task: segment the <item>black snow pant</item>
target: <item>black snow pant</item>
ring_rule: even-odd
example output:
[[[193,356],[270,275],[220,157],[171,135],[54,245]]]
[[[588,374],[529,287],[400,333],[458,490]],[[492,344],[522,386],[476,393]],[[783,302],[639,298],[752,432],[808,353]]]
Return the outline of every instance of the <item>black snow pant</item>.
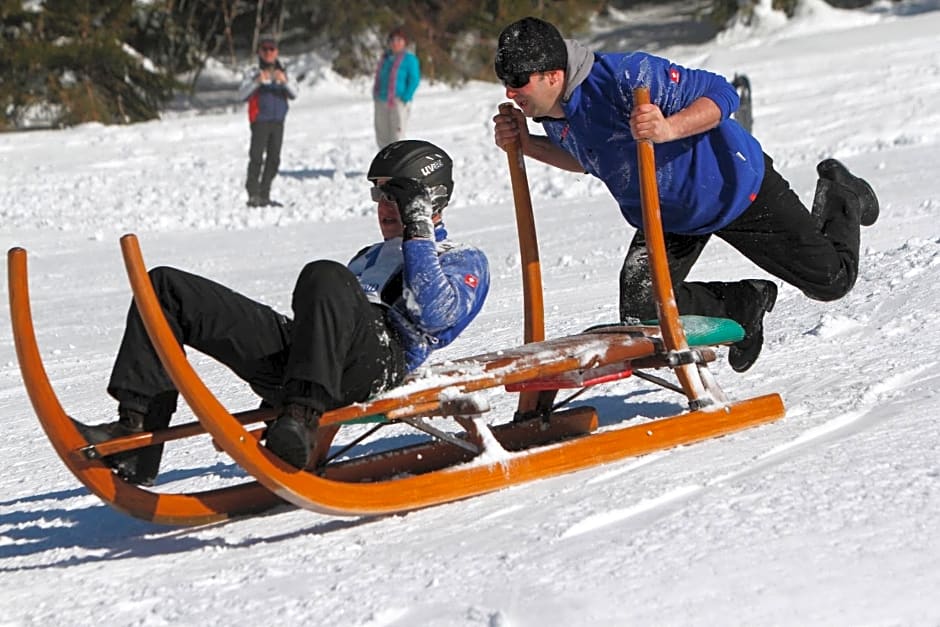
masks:
[[[247,173],[246,187],[249,197],[258,197],[264,200],[269,200],[271,185],[278,172],[284,131],[284,122],[253,122],[251,126],[251,140],[249,152],[249,161]]]
[[[839,299],[852,289],[858,274],[860,235],[858,211],[828,186],[820,186],[814,204],[814,215],[809,212],[783,177],[774,170],[772,159],[765,154],[765,174],[759,193],[748,209],[730,224],[713,234],[727,242],[762,269],[796,287],[814,300],[829,301]],[[689,282],[685,280],[711,235],[690,236],[666,233],[665,238],[670,274],[672,278],[679,313],[729,318],[744,324],[745,300],[753,297],[753,291],[743,282]],[[647,247],[644,234],[638,229],[629,247],[620,275],[620,320],[657,318],[652,293]]]
[[[307,263],[297,279],[292,298],[294,320],[210,280],[169,267],[158,267],[149,272],[162,309],[178,342],[219,360],[247,383],[272,407],[295,401],[312,407],[319,412],[357,402],[400,383],[405,375],[405,360],[399,341],[387,323],[384,310],[368,302],[356,277],[344,266],[330,260]],[[147,335],[135,304],[130,307],[126,327],[107,390],[123,407],[147,414],[148,405],[159,399],[162,405],[170,394],[174,410],[177,393]],[[172,408],[161,424],[146,425],[148,429],[164,428],[169,424]]]

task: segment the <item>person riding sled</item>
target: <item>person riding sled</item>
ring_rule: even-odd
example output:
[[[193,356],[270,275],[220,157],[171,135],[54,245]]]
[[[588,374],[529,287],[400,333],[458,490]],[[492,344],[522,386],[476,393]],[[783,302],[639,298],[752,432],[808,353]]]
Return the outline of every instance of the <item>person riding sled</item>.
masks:
[[[445,151],[424,140],[403,140],[378,151],[367,174],[383,240],[361,249],[347,265],[326,260],[312,261],[302,269],[294,287],[291,318],[209,279],[169,267],[157,267],[149,273],[161,306],[178,342],[215,358],[249,384],[267,406],[279,408],[278,417],[266,428],[265,447],[299,470],[308,466],[320,415],[329,410],[365,400],[398,385],[436,350],[448,345],[474,320],[484,303],[490,284],[488,262],[482,250],[450,240],[441,217],[453,191],[452,161]],[[100,425],[75,424],[92,444],[121,436],[167,428],[176,408],[178,394],[150,342],[137,307],[132,303],[107,390],[118,402],[118,421]],[[164,446],[160,444],[104,458],[119,476],[134,484],[152,485],[157,475]]]

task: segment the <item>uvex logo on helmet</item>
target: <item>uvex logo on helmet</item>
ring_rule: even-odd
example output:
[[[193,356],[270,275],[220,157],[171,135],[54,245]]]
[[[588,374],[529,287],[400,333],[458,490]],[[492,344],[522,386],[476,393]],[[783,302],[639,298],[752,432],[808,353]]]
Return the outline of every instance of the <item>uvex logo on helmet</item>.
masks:
[[[436,158],[433,162],[424,166],[420,168],[420,170],[422,177],[426,177],[444,166],[442,159]]]

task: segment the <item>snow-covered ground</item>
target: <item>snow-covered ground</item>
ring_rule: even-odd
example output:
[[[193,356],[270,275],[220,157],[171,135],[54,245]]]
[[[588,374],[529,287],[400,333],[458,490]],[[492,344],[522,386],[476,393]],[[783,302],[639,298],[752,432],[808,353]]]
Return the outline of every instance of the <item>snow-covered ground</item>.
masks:
[[[786,24],[769,14],[708,44],[664,51],[680,63],[749,76],[754,90],[755,134],[805,201],[812,199],[816,161],[833,155],[872,181],[882,200],[882,218],[863,233],[863,261],[856,290],[837,303],[815,303],[785,284],[768,319],[765,352],[751,372],[734,374],[721,356],[713,371],[735,399],[779,391],[788,407],[785,419],[738,434],[399,516],[351,519],[332,518],[285,506],[263,515],[197,528],[167,528],[127,518],[92,497],[66,469],[43,436],[22,387],[7,316],[0,316],[0,414],[5,420],[0,465],[0,624],[457,626],[582,625],[940,625],[940,435],[937,418],[940,350],[940,176],[940,1],[881,3],[868,11],[838,12],[814,0]],[[127,127],[86,127],[0,135],[0,242],[29,250],[33,314],[45,364],[67,411],[89,423],[114,419],[115,406],[104,390],[130,296],[116,240],[125,232],[138,232],[148,265],[170,264],[209,276],[287,312],[295,273],[311,258],[345,259],[379,234],[363,176],[374,151],[368,86],[311,70],[289,115],[281,171],[273,192],[285,207],[248,210],[243,203],[248,130],[244,109],[174,114],[161,121]],[[496,84],[473,83],[456,90],[426,83],[417,91],[411,133],[445,146],[457,163],[455,200],[445,216],[453,236],[484,248],[491,261],[495,284],[480,319],[440,359],[522,342],[520,269],[505,155],[492,144],[491,117],[504,94]],[[631,233],[599,182],[529,163],[528,171],[540,238],[548,336],[557,336],[616,318],[617,274]],[[244,477],[240,470],[202,439],[169,448],[158,489],[221,485]],[[585,395],[607,415],[652,418],[681,412],[682,398],[629,379]],[[692,273],[698,280],[760,276],[762,272],[716,240]],[[253,406],[252,394],[225,370],[193,354],[198,369],[224,402],[237,410]],[[494,422],[508,418],[513,399],[494,396]]]

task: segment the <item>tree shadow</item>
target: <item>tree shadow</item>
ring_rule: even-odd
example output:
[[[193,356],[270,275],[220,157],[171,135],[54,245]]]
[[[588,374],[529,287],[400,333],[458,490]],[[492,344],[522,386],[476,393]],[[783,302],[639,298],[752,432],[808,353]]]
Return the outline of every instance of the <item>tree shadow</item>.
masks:
[[[279,170],[278,174],[281,176],[300,180],[321,178],[332,179],[336,178],[337,172],[336,168],[330,169],[304,168],[295,170]],[[357,179],[365,177],[365,173],[360,171],[342,171],[339,176],[349,179]]]
[[[379,517],[364,517],[353,519],[318,519],[308,526],[286,533],[270,535],[253,533],[252,537],[234,542],[225,537],[202,537],[205,530],[229,523],[237,518],[195,527],[172,528],[129,517],[101,503],[81,508],[61,508],[13,512],[0,516],[0,527],[9,528],[2,534],[8,543],[0,547],[0,561],[13,558],[33,557],[45,554],[42,564],[0,566],[0,572],[39,570],[84,564],[189,552],[210,546],[229,548],[242,548],[312,534],[325,534],[366,524]],[[297,510],[294,506],[285,503],[263,513],[251,515],[252,518],[274,516]],[[48,493],[37,498],[54,499],[64,493]],[[82,490],[68,491],[70,496],[79,496]],[[68,555],[80,548],[82,555]]]
[[[617,22],[613,27],[594,34],[590,41],[591,48],[603,52],[615,52],[637,50],[649,51],[661,49],[676,45],[693,45],[702,44],[712,40],[719,31],[718,27],[704,15],[706,4],[701,2],[677,3],[668,3],[668,12],[664,13],[662,9],[649,11],[629,11],[629,23]],[[655,8],[657,3],[647,3],[650,7]]]
[[[917,15],[928,12],[940,10],[940,0],[911,0],[901,5],[892,4],[888,7],[876,6],[869,9],[875,12],[884,12],[896,15],[905,16],[910,16]]]
[[[256,518],[279,515],[297,510],[293,504],[285,503],[265,511],[198,526],[174,528],[134,518],[116,510],[106,503],[100,502],[84,507],[58,507],[29,511],[15,511],[0,515],[0,537],[7,542],[0,546],[0,560],[35,556],[47,553],[54,555],[79,548],[94,555],[72,555],[38,564],[0,567],[0,572],[54,568],[116,559],[137,558],[187,552],[207,546],[244,547],[310,534],[325,534],[366,524],[384,516],[368,516],[351,519],[320,519],[305,528],[285,534],[257,537],[234,543],[224,538],[199,538],[200,532],[243,518]],[[158,487],[193,478],[212,476],[224,479],[252,478],[236,463],[220,461],[210,466],[168,470],[159,474]],[[348,451],[358,456],[379,453],[427,441],[429,437],[421,433],[409,434],[388,434]],[[84,486],[32,495],[0,502],[0,508],[44,501],[60,502],[92,495]],[[341,450],[342,445],[333,445],[330,451],[335,454]]]
[[[653,388],[632,391],[626,394],[598,396],[573,402],[565,408],[592,407],[597,411],[599,427],[609,427],[629,423],[640,417],[647,419],[657,419],[671,417],[682,413],[686,408],[682,401],[675,403],[664,401],[658,398],[653,401],[644,401],[639,397],[662,393],[659,389]]]
[[[203,531],[227,524],[242,517],[199,526],[174,528],[133,518],[99,502],[82,507],[60,507],[30,511],[15,511],[0,515],[0,527],[5,544],[0,545],[0,560],[43,556],[41,564],[0,566],[0,572],[39,570],[115,560],[190,552],[205,547],[241,548],[312,534],[326,534],[367,524],[382,517],[376,516],[351,519],[316,519],[309,525],[291,532],[273,535],[255,534],[250,538],[234,542],[223,536],[207,538]],[[659,391],[642,389],[619,395],[599,396],[567,404],[569,408],[591,406],[597,410],[602,428],[628,423],[641,416],[646,420],[674,416],[684,410],[681,404],[642,398]],[[249,478],[243,469],[234,463],[216,462],[213,466],[170,470],[160,475],[160,485],[210,475],[226,479]],[[426,434],[403,433],[381,436],[354,448],[356,456],[374,454],[428,441]],[[7,507],[42,501],[62,501],[91,495],[85,487],[76,487],[0,502],[0,506]],[[261,513],[244,515],[253,518],[275,516],[296,510],[296,506],[286,503]],[[334,445],[331,450],[337,453],[342,445]],[[79,548],[82,555],[69,555]],[[261,523],[256,529],[265,529]]]

